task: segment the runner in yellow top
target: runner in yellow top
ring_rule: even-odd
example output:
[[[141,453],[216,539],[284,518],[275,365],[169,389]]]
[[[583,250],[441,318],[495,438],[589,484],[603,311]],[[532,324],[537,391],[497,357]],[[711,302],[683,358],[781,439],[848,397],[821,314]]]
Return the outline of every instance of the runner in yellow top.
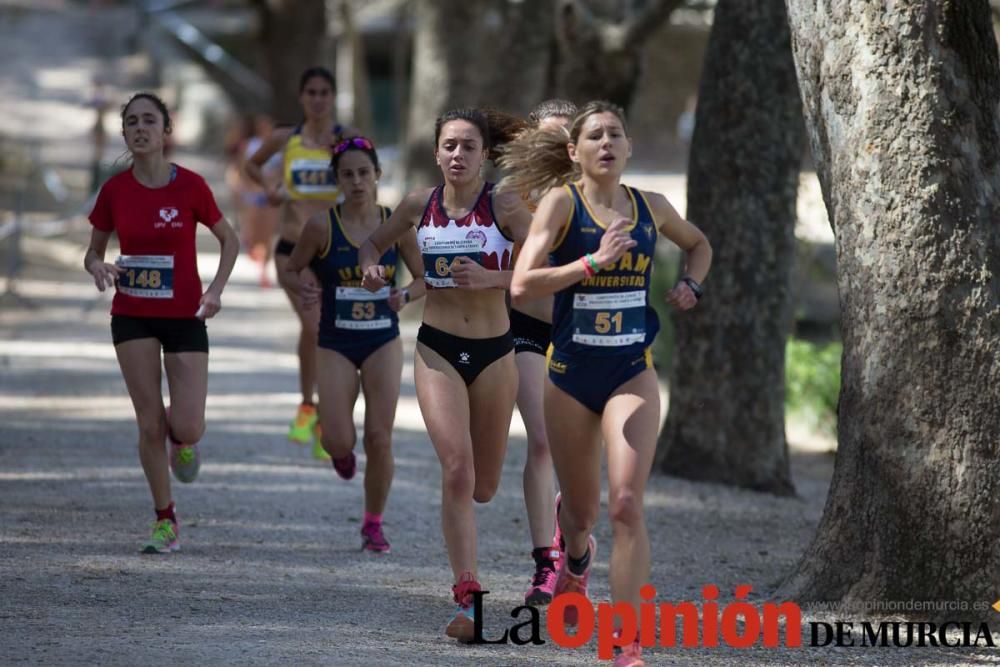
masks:
[[[334,120],[335,84],[333,75],[323,67],[313,67],[306,70],[300,78],[300,101],[306,119],[297,127],[276,129],[245,165],[245,171],[249,177],[267,189],[268,199],[274,205],[283,204],[283,210],[279,227],[279,239],[274,252],[278,278],[301,322],[298,348],[301,402],[288,434],[289,440],[305,444],[313,440],[313,456],[326,460],[328,456],[322,446],[315,403],[317,341],[319,322],[319,309],[315,304],[305,305],[299,295],[287,285],[285,268],[306,221],[315,214],[328,210],[336,203],[339,193],[330,167],[331,147],[346,137],[358,135],[357,131],[340,125]],[[265,183],[261,169],[268,159],[279,151],[283,151],[283,180],[277,185]],[[318,281],[309,269],[304,269],[302,279],[306,284],[318,286]]]

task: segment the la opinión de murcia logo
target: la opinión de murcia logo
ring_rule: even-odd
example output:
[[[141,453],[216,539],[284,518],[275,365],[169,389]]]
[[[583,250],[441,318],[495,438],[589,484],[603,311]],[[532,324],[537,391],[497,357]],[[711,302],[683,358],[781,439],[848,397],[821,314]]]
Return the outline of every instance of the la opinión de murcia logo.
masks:
[[[641,603],[636,607],[628,603],[593,603],[580,593],[565,593],[557,596],[546,609],[545,626],[550,640],[564,648],[580,648],[597,635],[597,657],[602,660],[612,659],[615,647],[627,646],[638,640],[642,647],[712,648],[722,645],[734,648],[749,648],[753,646],[798,648],[803,644],[801,606],[791,601],[755,605],[747,601],[752,585],[735,586],[734,601],[720,606],[718,586],[708,584],[702,588],[703,601],[655,602],[656,588],[647,584],[640,589]],[[833,623],[810,621],[809,646],[866,647],[882,646],[909,647],[966,647],[995,646],[988,623],[958,622],[940,623],[895,621],[869,622],[837,621]],[[537,607],[523,605],[511,610],[510,617],[519,622],[507,628],[495,639],[484,635],[484,598],[490,591],[474,592],[474,644],[543,645],[541,613]],[[572,606],[576,608],[578,621],[575,633],[570,634],[565,623],[565,611]],[[994,607],[1000,611],[1000,601]]]

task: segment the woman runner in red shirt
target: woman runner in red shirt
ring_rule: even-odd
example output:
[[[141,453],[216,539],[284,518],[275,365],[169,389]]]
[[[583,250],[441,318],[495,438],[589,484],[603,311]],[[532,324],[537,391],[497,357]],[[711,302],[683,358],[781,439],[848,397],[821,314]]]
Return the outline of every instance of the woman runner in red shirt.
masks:
[[[109,179],[101,189],[90,217],[93,232],[83,264],[100,291],[113,286],[117,289],[112,305],[112,337],[121,370],[134,407],[139,431],[139,455],[153,498],[156,518],[150,539],[141,546],[144,553],[166,553],[179,550],[178,527],[171,494],[165,439],[170,441],[169,465],[178,481],[192,482],[198,474],[200,459],[196,444],[204,434],[208,360],[208,342],[205,321],[221,309],[221,295],[238,255],[239,239],[220,212],[208,186],[199,175],[169,162],[164,155],[164,139],[172,129],[165,104],[152,93],[137,93],[122,110],[122,132],[133,161],[131,168]],[[196,258],[196,224],[205,224],[221,244],[221,256],[215,279],[203,294]],[[105,263],[105,254],[111,234],[116,232],[122,255],[113,263]],[[170,394],[170,409],[165,412],[161,388],[161,348]]]

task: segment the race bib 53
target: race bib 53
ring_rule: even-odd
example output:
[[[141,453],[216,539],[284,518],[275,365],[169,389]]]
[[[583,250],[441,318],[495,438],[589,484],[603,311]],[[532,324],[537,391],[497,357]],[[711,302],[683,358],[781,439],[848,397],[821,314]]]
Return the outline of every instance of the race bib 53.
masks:
[[[340,329],[353,330],[376,330],[390,328],[393,324],[393,312],[388,304],[390,287],[386,286],[374,293],[363,288],[355,287],[336,287],[336,308],[335,327]]]

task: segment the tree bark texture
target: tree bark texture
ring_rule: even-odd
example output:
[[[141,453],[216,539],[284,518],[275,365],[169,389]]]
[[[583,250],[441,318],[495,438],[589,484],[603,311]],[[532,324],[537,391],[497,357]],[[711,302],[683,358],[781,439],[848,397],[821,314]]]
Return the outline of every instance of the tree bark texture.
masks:
[[[499,0],[492,11],[484,44],[492,53],[491,62],[482,73],[483,77],[479,94],[479,103],[496,107],[525,117],[537,103],[550,96],[549,84],[552,77],[552,51],[554,42],[555,0],[534,0],[530,2],[514,2]]]
[[[628,111],[634,99],[641,72],[643,46],[659,26],[666,21],[673,10],[682,4],[684,0],[644,0],[640,2],[628,2],[624,0],[556,0],[556,26],[557,44],[554,77],[556,94],[580,104],[593,100],[608,100]]]
[[[480,55],[484,49],[482,38],[486,4],[481,0],[415,0],[414,5],[414,47],[410,104],[405,151],[406,179],[409,187],[428,186],[441,180],[433,156],[433,131],[435,119],[445,111],[455,107],[476,105],[478,95],[478,79],[481,75]]]
[[[784,428],[785,341],[791,324],[790,279],[795,250],[794,233],[799,167],[805,135],[783,0],[719,0],[705,57],[688,176],[688,217],[705,232],[713,246],[713,266],[703,299],[694,310],[674,316],[676,343],[670,382],[670,409],[658,446],[661,471],[686,478],[713,481],[784,495],[793,493]]]
[[[257,8],[261,18],[261,41],[267,78],[272,88],[271,114],[280,123],[299,123],[302,115],[298,88],[300,75],[308,67],[322,65],[333,71],[333,63],[318,62],[321,52],[321,44],[326,34],[327,21],[325,0],[255,0],[254,4]]]
[[[833,480],[819,530],[793,575],[784,583],[782,594],[798,600],[933,600],[994,602],[1000,589],[1000,326],[1000,128],[1000,70],[987,0],[917,0],[895,3],[848,0],[788,0],[796,63],[809,134],[836,240],[844,348],[839,414],[839,446]],[[921,615],[953,617],[985,613],[931,612]]]
[[[447,110],[468,106],[491,106],[524,115],[545,96],[550,67],[553,18],[553,0],[513,3],[503,0],[418,0],[414,3],[415,23],[413,69],[405,153],[406,179],[410,187],[433,184],[440,180],[440,173],[433,160],[433,129],[436,118]]]

